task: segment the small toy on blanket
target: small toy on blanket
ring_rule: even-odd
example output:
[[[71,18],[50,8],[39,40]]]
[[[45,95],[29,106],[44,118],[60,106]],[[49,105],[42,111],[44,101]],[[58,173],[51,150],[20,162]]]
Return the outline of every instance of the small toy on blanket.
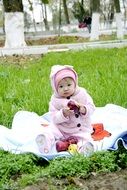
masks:
[[[92,143],[90,142],[88,142],[84,144],[80,147],[79,148],[77,144],[70,144],[68,148],[68,152],[71,154],[78,154],[76,153],[82,154],[86,156],[88,156],[92,155],[94,151],[94,147]]]
[[[78,144],[78,139],[76,137],[70,136],[70,137],[66,139],[62,139],[57,142],[56,144],[56,148],[57,152],[67,151],[71,154],[75,154],[78,153],[83,154],[87,156],[92,154],[94,152],[94,148],[92,144],[93,143],[88,142],[84,144],[80,147],[78,147],[77,142]]]
[[[91,135],[94,141],[98,141],[104,139],[104,137],[110,137],[111,135],[111,133],[105,130],[104,129],[103,123],[95,123],[97,124],[92,124],[93,128],[94,131]]]
[[[68,148],[68,152],[71,154],[75,154],[78,153],[78,148],[77,144],[70,144]]]
[[[79,143],[78,142],[78,139],[76,137],[70,136],[69,138],[65,139],[61,139],[57,142],[56,143],[56,150],[59,152],[63,151],[67,151],[70,145],[75,144]]]

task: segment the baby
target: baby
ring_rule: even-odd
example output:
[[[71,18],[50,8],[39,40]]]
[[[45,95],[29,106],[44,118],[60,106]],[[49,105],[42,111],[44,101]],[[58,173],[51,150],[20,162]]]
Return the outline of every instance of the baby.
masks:
[[[77,141],[78,151],[81,153],[86,154],[90,151],[92,150],[93,152],[93,141],[91,135],[93,131],[91,124],[91,116],[95,109],[95,106],[91,97],[84,88],[78,86],[78,77],[76,72],[73,68],[72,66],[66,65],[65,66],[59,65],[54,65],[51,69],[50,80],[51,78],[51,85],[53,90],[53,94],[50,101],[49,106],[49,111],[51,114],[51,119],[53,123],[59,130],[62,135],[64,139],[72,138],[72,137],[76,138],[78,142]]]

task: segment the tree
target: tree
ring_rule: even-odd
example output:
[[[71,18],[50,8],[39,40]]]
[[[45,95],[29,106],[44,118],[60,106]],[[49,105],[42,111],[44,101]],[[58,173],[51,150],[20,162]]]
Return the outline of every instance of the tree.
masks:
[[[101,0],[100,10],[102,17],[101,17],[103,21],[104,19],[104,23],[106,26],[106,28],[111,28],[113,22],[114,16],[114,0],[107,1],[103,0],[102,2]]]
[[[124,14],[124,28],[126,26],[127,14],[126,4],[127,2],[124,1],[126,0],[122,0],[123,4]]]
[[[47,10],[46,6],[49,2],[49,0],[41,0],[42,11],[43,17],[43,21],[45,26],[45,30],[49,30],[49,26],[47,16]]]
[[[115,15],[116,17],[116,21],[117,33],[117,37],[118,39],[122,39],[123,37],[123,29],[122,16],[120,8],[120,1],[118,0],[114,0],[114,3],[116,11]]]
[[[23,5],[22,0],[3,0],[4,9],[5,13],[5,32],[6,38],[5,43],[5,47],[11,48],[12,47],[21,47],[26,45],[24,38],[24,22]]]
[[[69,16],[68,11],[67,4],[66,0],[63,0],[63,6],[64,10],[65,18],[67,24],[70,24]]]
[[[61,0],[59,0],[59,23],[58,34],[60,37],[61,24]]]
[[[92,16],[92,22],[91,31],[90,40],[98,40],[99,38],[99,24],[100,10],[100,0],[91,0],[91,4]]]
[[[57,30],[58,22],[59,8],[57,4],[58,4],[58,1],[56,0],[52,1],[49,5],[50,5],[50,9],[52,13],[52,19],[53,29],[56,33]],[[61,1],[59,1],[59,2],[60,2]]]
[[[82,23],[84,19],[84,16],[87,14],[82,4],[82,2],[81,4],[78,0],[77,2],[74,2],[72,9],[73,15],[74,13],[74,17],[79,21],[77,22]]]
[[[32,21],[31,17],[29,13],[24,11],[24,26],[27,30],[28,32],[30,27],[30,26],[32,22]]]
[[[84,4],[84,0],[81,0],[82,7]]]
[[[112,24],[114,17],[114,3],[115,2],[111,1],[110,6],[110,11],[108,15],[109,23]]]
[[[30,0],[28,0],[30,6],[29,9],[32,13],[33,19],[33,24],[35,32],[37,31],[36,26],[36,24],[34,16],[33,6],[33,2]]]

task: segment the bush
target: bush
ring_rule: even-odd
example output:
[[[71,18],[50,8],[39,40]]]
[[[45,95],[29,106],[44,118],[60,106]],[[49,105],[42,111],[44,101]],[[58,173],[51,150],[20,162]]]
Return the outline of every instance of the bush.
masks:
[[[49,175],[55,177],[60,178],[68,176],[80,176],[87,177],[91,169],[91,161],[86,157],[85,157],[82,155],[77,154],[77,155],[64,159],[66,158],[60,158],[53,160],[50,164],[48,168]]]

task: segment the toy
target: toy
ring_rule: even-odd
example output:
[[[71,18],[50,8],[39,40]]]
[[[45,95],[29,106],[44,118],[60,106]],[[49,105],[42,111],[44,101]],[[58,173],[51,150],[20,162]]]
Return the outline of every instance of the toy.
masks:
[[[84,155],[87,156],[89,156],[93,154],[94,152],[94,145],[90,142],[86,142],[86,143],[82,145],[79,149],[79,152]]]
[[[63,140],[59,140],[61,141],[56,142],[56,149],[58,152],[65,151],[67,150],[69,145],[68,141]]]
[[[70,144],[68,148],[68,152],[72,154],[78,153],[78,148],[77,144]]]
[[[79,108],[79,107],[74,101],[70,100],[67,105],[70,109],[71,110],[73,110],[75,114],[75,117],[78,117],[80,115]]]
[[[91,135],[94,141],[98,141],[104,139],[104,137],[110,137],[111,135],[111,133],[105,130],[104,129],[103,123],[95,123],[97,124],[92,124],[93,128],[94,131]]]
[[[65,139],[60,139],[60,140],[56,142],[56,150],[59,152],[63,151],[67,151],[69,146],[72,144],[77,144],[78,143],[78,139],[76,137],[70,136],[69,138]]]

